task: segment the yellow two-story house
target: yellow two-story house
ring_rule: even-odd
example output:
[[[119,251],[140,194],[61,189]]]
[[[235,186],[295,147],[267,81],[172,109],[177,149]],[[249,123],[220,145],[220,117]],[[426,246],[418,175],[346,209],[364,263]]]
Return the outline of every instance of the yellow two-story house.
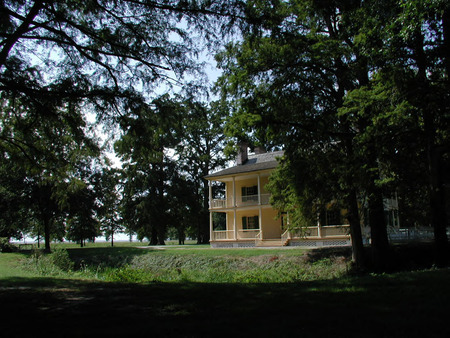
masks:
[[[296,232],[288,227],[288,215],[280,215],[279,211],[274,209],[269,202],[271,196],[265,187],[268,182],[270,174],[278,165],[278,159],[283,155],[283,151],[271,152],[266,152],[261,148],[256,148],[254,154],[249,154],[247,145],[241,145],[236,161],[236,165],[209,175],[205,177],[209,182],[210,222],[210,242],[212,247],[242,247],[291,245],[311,247],[345,245],[350,245],[350,238],[348,232],[348,225],[336,224],[322,224],[318,222],[317,226],[307,227],[306,231]],[[220,198],[213,198],[212,181],[222,182],[225,186],[224,195]],[[222,221],[216,225],[218,218]],[[216,217],[218,213],[222,217]]]

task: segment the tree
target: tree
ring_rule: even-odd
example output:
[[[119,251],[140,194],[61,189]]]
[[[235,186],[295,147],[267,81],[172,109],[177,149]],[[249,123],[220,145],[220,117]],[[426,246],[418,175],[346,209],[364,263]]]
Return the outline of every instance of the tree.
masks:
[[[115,234],[124,232],[125,228],[123,222],[120,212],[121,195],[120,178],[121,172],[117,169],[103,168],[96,173],[95,173],[93,178],[97,199],[97,212],[100,223],[100,229],[105,236],[106,240],[111,240],[111,246],[114,246],[114,236]]]
[[[117,152],[121,157],[124,164],[125,179],[124,188],[124,217],[129,226],[139,232],[141,237],[149,238],[151,244],[164,244],[166,228],[168,224],[169,202],[171,195],[167,193],[168,187],[172,184],[171,179],[174,174],[176,166],[167,151],[174,148],[178,142],[179,132],[181,124],[179,105],[171,99],[167,94],[153,101],[153,108],[146,105],[138,107],[122,118],[121,122],[124,132],[120,140],[116,142],[115,147]]]
[[[188,195],[196,202],[191,207],[193,221],[196,225],[196,235],[198,244],[205,244],[209,243],[209,189],[208,184],[204,177],[208,175],[211,171],[224,166],[228,159],[223,152],[225,137],[222,132],[227,112],[228,111],[217,102],[214,102],[209,105],[190,99],[185,99],[183,103],[183,109],[182,120],[183,129],[180,141],[176,148],[176,153],[181,163],[181,173],[185,172],[189,180],[192,182],[193,189]]]
[[[2,147],[0,147],[1,152],[0,159],[0,236],[9,240],[12,238],[21,239],[24,233],[27,233],[30,229],[29,224],[30,214],[27,201],[23,192],[27,190],[26,176],[24,172],[24,168],[19,164],[19,160],[15,155],[10,153]]]
[[[132,0],[72,1],[60,1],[56,2],[7,0],[0,3],[1,23],[0,28],[0,91],[9,95],[21,95],[31,100],[78,99],[90,104],[97,113],[108,115],[112,112],[120,115],[121,105],[126,101],[136,99],[137,87],[142,92],[150,93],[156,88],[181,84],[183,75],[197,73],[203,66],[196,61],[199,49],[193,35],[196,31],[197,37],[209,39],[233,24],[239,9],[239,1],[213,3],[209,1],[136,1]],[[47,112],[41,111],[42,118]]]
[[[359,47],[376,71],[370,82],[361,90],[348,94],[348,101],[358,115],[367,114],[376,106],[374,114],[369,117],[372,121],[372,142],[386,151],[379,156],[387,168],[394,169],[399,178],[395,183],[400,192],[409,190],[420,183],[419,191],[424,191],[423,196],[428,196],[429,201],[418,206],[430,218],[424,222],[432,224],[435,234],[436,250],[436,262],[439,266],[448,264],[448,239],[446,233],[447,224],[443,179],[444,155],[450,152],[448,133],[449,127],[449,49],[449,3],[440,1],[386,1],[384,7],[390,9],[380,12],[369,6],[368,21],[363,29],[366,33],[359,42]],[[414,166],[404,166],[405,161],[416,164]],[[391,142],[394,135],[396,142]],[[427,176],[427,181],[422,180]]]
[[[0,146],[5,157],[14,161],[14,166],[21,167],[15,174],[20,174],[21,188],[14,193],[26,204],[22,204],[23,211],[28,209],[27,215],[39,222],[29,222],[43,227],[46,251],[50,251],[50,241],[53,227],[62,222],[55,222],[61,215],[61,205],[66,196],[66,182],[74,175],[83,160],[94,157],[100,153],[95,140],[85,135],[85,130],[88,126],[83,117],[79,112],[79,102],[57,98],[31,98],[21,94],[11,92],[1,97],[1,119]],[[46,114],[46,118],[41,118],[42,113]],[[30,77],[29,82],[35,81]]]
[[[364,60],[353,47],[352,41],[355,37],[353,23],[357,22],[358,4],[337,1],[330,4],[313,1],[269,2],[255,1],[249,4],[247,24],[243,32],[243,41],[238,44],[230,44],[224,53],[218,56],[219,65],[224,69],[224,76],[218,81],[224,93],[235,98],[235,113],[229,124],[237,126],[239,137],[253,137],[264,143],[282,145],[297,186],[293,189],[298,193],[307,191],[314,192],[315,181],[300,180],[306,167],[328,179],[327,170],[334,173],[330,176],[339,177],[321,185],[326,186],[328,196],[333,195],[346,201],[356,265],[364,266],[357,196],[362,183],[375,179],[361,169],[364,157],[355,146],[355,132],[357,128],[344,116],[338,115],[338,109],[342,106],[346,93],[367,80],[369,70]],[[242,130],[246,131],[248,135],[242,135]],[[311,203],[315,198],[308,198]],[[374,210],[373,215],[380,211]]]
[[[309,185],[311,192],[317,183],[314,176],[299,180],[303,172],[320,172],[324,179],[329,179],[328,171],[334,172],[336,179],[328,181],[328,191],[346,201],[351,229],[358,231],[358,196],[367,196],[371,230],[373,261],[377,269],[388,269],[389,247],[383,211],[383,198],[420,183],[412,182],[416,169],[404,171],[406,161],[428,166],[431,222],[434,226],[436,242],[442,257],[446,256],[445,209],[441,168],[442,155],[448,151],[448,24],[448,3],[439,1],[352,1],[333,1],[329,3],[320,1],[252,2],[247,8],[247,24],[244,28],[242,43],[230,44],[218,59],[226,74],[220,81],[224,93],[235,98],[234,130],[242,138],[242,129],[253,132],[252,136],[264,142],[268,140],[284,146],[296,193],[305,194],[305,184]]]
[[[216,3],[208,1],[136,1],[132,0],[72,1],[61,1],[55,2],[6,0],[0,2],[0,84],[2,123],[1,141],[2,147],[15,148],[33,167],[32,177],[41,177],[42,184],[47,184],[47,178],[52,177],[55,183],[69,178],[65,174],[71,171],[64,162],[74,164],[75,153],[64,148],[66,130],[74,140],[86,140],[84,118],[86,111],[96,113],[98,121],[106,121],[111,125],[135,107],[148,104],[148,97],[162,87],[170,88],[182,84],[184,75],[200,74],[202,67],[197,61],[199,51],[198,39],[205,39],[210,42],[217,32],[222,32],[232,25],[240,8],[238,0]],[[11,123],[15,119],[21,123]],[[54,138],[59,133],[60,139]],[[163,165],[158,171],[163,172]]]

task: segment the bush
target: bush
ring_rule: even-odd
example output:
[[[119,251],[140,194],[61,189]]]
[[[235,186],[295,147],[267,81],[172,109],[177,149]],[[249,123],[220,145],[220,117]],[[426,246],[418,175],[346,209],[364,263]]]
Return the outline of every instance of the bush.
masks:
[[[68,252],[65,249],[61,248],[56,248],[51,255],[51,257],[53,264],[63,271],[67,272],[73,270],[74,264],[70,259]]]
[[[0,240],[0,252],[8,253],[17,251],[17,247],[9,242],[8,238],[4,237],[1,237]]]
[[[44,254],[42,250],[33,249],[30,258],[26,263],[28,268],[32,269],[41,275],[46,276],[60,276],[72,271],[74,264],[70,259],[67,250],[63,249],[55,249],[53,253],[49,254]]]

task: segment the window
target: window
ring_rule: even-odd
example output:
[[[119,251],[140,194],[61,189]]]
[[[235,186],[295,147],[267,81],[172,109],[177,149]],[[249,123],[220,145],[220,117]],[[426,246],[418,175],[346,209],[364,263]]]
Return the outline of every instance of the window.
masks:
[[[343,221],[340,207],[337,205],[331,205],[333,206],[327,208],[325,207],[322,208],[320,214],[320,224],[323,226],[341,225]]]
[[[242,217],[242,227],[244,230],[248,230],[259,229],[259,217],[257,216],[246,216]]]
[[[218,213],[214,212],[212,215],[213,219],[213,230],[215,231],[222,230],[226,230],[226,214],[224,213]]]
[[[326,224],[324,225],[338,225],[342,224],[341,215],[341,211],[338,209],[334,209],[330,210],[327,210],[326,213]]]
[[[254,201],[258,201],[258,187],[256,186],[253,186],[249,187],[242,187],[241,193],[242,191],[242,202]]]

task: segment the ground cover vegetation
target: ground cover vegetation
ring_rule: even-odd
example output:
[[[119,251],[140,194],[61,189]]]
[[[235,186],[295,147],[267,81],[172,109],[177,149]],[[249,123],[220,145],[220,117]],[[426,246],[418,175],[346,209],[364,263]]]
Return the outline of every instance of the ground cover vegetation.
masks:
[[[282,211],[289,211],[292,226],[306,226],[324,205],[334,199],[346,211],[351,230],[353,262],[359,269],[391,270],[392,253],[383,208],[383,198],[395,195],[399,198],[402,227],[427,226],[434,228],[436,265],[448,265],[449,250],[446,229],[448,224],[449,138],[449,49],[449,2],[444,0],[302,1],[128,1],[59,1],[5,0],[0,2],[0,236],[8,241],[29,234],[43,240],[48,253],[53,240],[71,239],[82,245],[103,233],[112,241],[117,232],[133,233],[153,244],[164,244],[169,235],[183,243],[186,237],[195,238],[198,243],[208,243],[208,190],[203,176],[228,162],[222,148],[240,141],[286,151],[280,168],[271,179],[272,203]],[[211,100],[211,88],[206,82],[201,54],[215,54],[224,75],[216,82],[217,100]],[[360,227],[363,213],[372,233],[370,256],[363,246]],[[121,161],[121,168],[114,169],[105,154],[113,149]]]
[[[421,255],[425,259],[412,271],[399,271],[389,274],[354,275],[347,271],[351,258],[350,248],[302,251],[298,249],[212,249],[205,246],[187,245],[182,247],[178,246],[143,248],[133,246],[69,248],[57,247],[49,254],[26,251],[0,254],[0,300],[3,308],[8,310],[1,316],[5,323],[1,330],[9,336],[21,336],[35,332],[36,327],[45,327],[47,334],[71,337],[126,334],[147,335],[149,330],[156,336],[208,336],[219,326],[222,334],[256,334],[264,336],[301,334],[307,337],[318,336],[349,336],[353,337],[406,336],[442,337],[450,333],[445,319],[449,310],[450,276],[448,269],[433,269],[431,255]],[[408,247],[399,247],[396,256],[399,260],[412,257]],[[415,247],[413,251],[425,253],[433,247]],[[350,315],[359,320],[348,321]],[[399,266],[406,267],[404,260]]]
[[[135,283],[170,282],[221,283],[271,283],[294,282],[321,279],[331,279],[344,276],[350,268],[348,258],[349,253],[348,249],[339,250],[333,255],[316,259],[311,259],[304,255],[303,251],[298,249],[290,250],[226,250],[192,247],[157,249],[137,247],[125,247],[106,248],[98,247],[78,249],[74,248],[66,249],[62,246],[57,246],[51,254],[45,254],[40,250],[33,250],[17,262],[17,269],[29,272],[32,276],[85,279],[109,282]]]

